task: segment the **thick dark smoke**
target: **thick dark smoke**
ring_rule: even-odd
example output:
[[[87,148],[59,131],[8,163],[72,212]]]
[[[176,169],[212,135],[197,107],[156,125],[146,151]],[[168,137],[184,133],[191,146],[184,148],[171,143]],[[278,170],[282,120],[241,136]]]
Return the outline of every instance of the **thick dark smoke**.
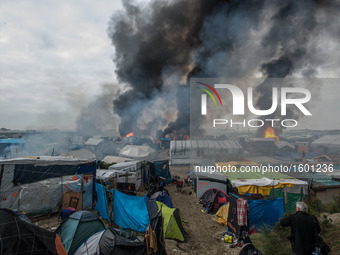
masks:
[[[313,37],[326,29],[325,24],[318,23],[319,7],[318,1],[289,1],[282,5],[278,10],[271,18],[272,26],[268,33],[263,39],[262,44],[270,52],[277,57],[267,62],[262,64],[260,69],[267,78],[284,78],[300,71],[303,77],[312,78],[317,74],[317,67],[322,64],[325,60],[316,59],[317,52],[310,52],[307,44],[313,41]],[[273,82],[266,80],[256,87],[256,94],[258,95],[257,106],[260,109],[270,109],[272,101],[272,92]],[[287,109],[286,119],[294,119],[298,121],[300,114],[296,109]],[[279,106],[276,111],[270,116],[266,116],[266,118],[275,119],[283,119],[280,113],[281,109]],[[275,129],[278,136],[282,131],[282,125],[276,125]],[[257,131],[259,136],[264,136],[265,125]]]
[[[122,136],[134,130],[155,134],[157,130],[163,130],[162,135],[170,133],[185,134],[189,133],[189,98],[188,77],[232,77],[236,78],[253,77],[259,71],[267,78],[280,78],[292,76],[309,77],[316,76],[328,56],[336,59],[337,55],[332,56],[323,46],[324,40],[337,42],[339,38],[339,22],[335,22],[339,8],[338,3],[329,1],[261,1],[176,0],[170,1],[160,0],[140,3],[128,0],[123,0],[124,10],[115,13],[109,22],[108,34],[115,48],[114,61],[116,65],[116,73],[119,81],[129,88],[112,101],[114,110],[121,119],[119,131]],[[271,88],[265,81],[256,88],[258,96],[257,105],[258,109],[268,109],[271,105]],[[295,113],[291,111],[287,117],[293,117]],[[334,60],[330,63],[337,64],[338,60]]]
[[[179,90],[176,94],[181,94],[177,101],[172,102],[178,105],[178,117],[187,119],[183,121],[176,120],[169,129],[185,129],[188,133],[188,110],[186,106],[179,108],[182,101],[188,102],[188,93],[183,97],[181,92],[187,81],[180,81],[191,69],[192,59],[192,50],[201,43],[199,36],[204,17],[211,13],[221,1],[192,1],[152,1],[146,6],[133,5],[130,1],[123,1],[125,11],[113,15],[108,32],[116,51],[114,61],[117,67],[116,72],[119,81],[127,84],[131,89],[124,93],[114,100],[114,110],[121,118],[121,123],[118,131],[123,135],[137,129],[137,122],[143,112],[149,106],[148,102],[154,99],[164,92],[164,70],[172,66],[178,67],[181,73],[180,78],[171,85],[171,90]],[[153,120],[153,125],[159,128],[158,124],[164,120]]]

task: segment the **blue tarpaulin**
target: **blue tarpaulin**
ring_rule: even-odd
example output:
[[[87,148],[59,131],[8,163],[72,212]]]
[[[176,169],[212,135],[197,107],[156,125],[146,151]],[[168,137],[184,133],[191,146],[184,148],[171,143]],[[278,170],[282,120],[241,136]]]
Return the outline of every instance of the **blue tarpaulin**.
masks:
[[[25,140],[23,139],[7,138],[9,139],[0,139],[0,144],[25,144]]]
[[[274,199],[260,200],[248,200],[249,210],[248,214],[249,226],[253,226],[256,222],[256,229],[258,229],[265,225],[268,226],[274,226],[277,221],[283,216],[284,212],[284,203],[282,198],[272,198]]]
[[[116,224],[122,228],[131,229],[140,232],[146,232],[147,228],[150,223],[147,206],[148,200],[145,194],[144,197],[134,196],[127,195],[115,189],[114,196],[114,203],[113,208],[114,220]]]
[[[95,210],[99,212],[100,216],[104,219],[110,221],[109,211],[108,207],[108,203],[106,193],[105,187],[102,185],[98,183],[95,183],[95,188],[97,195],[97,202],[94,208]]]

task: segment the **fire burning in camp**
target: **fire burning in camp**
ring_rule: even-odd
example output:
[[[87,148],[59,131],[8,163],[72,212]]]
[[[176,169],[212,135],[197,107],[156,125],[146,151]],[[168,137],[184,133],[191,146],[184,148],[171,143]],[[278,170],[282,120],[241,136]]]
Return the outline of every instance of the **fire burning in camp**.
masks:
[[[277,142],[279,141],[279,137],[275,134],[275,130],[271,127],[269,126],[265,129],[264,134],[265,132],[264,137],[267,138],[271,138],[275,139],[276,143]]]
[[[135,135],[134,132],[131,132],[129,133],[124,137],[130,137]]]

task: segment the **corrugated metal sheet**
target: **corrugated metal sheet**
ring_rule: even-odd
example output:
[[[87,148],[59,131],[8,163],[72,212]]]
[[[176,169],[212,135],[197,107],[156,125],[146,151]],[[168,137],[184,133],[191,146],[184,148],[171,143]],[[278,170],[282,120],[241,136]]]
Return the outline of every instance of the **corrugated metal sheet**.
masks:
[[[231,152],[241,149],[242,149],[242,147],[237,141],[231,140],[218,141],[210,140],[174,140],[176,141],[171,141],[170,146],[170,150],[174,151],[193,150],[200,149],[223,150],[227,150]]]

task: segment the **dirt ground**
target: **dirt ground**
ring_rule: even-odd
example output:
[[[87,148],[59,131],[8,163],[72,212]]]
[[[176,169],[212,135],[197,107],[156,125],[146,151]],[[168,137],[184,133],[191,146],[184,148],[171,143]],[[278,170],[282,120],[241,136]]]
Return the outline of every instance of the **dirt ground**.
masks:
[[[168,255],[203,254],[207,254],[212,255],[216,254],[227,255],[234,255],[239,254],[241,248],[229,248],[229,244],[224,243],[222,239],[223,238],[222,233],[226,232],[226,228],[218,224],[213,220],[215,214],[209,214],[202,212],[202,206],[195,194],[192,186],[184,186],[182,192],[179,192],[176,188],[174,184],[166,185],[166,188],[169,192],[174,207],[180,210],[181,217],[185,220],[184,227],[188,234],[188,240],[183,243],[179,243],[173,240],[166,239],[166,247]],[[186,178],[189,174],[189,166],[173,166],[170,168],[172,177],[178,176],[182,179]]]
[[[226,231],[226,227],[221,226],[213,220],[214,216],[215,215],[202,212],[202,206],[197,198],[192,186],[188,185],[184,186],[181,192],[177,190],[174,184],[170,184],[165,187],[168,191],[172,200],[174,207],[179,209],[181,216],[184,220],[184,227],[188,235],[186,242],[178,242],[170,239],[166,239],[166,250],[169,255],[204,254],[202,255],[234,255],[239,254],[241,248],[229,248],[229,244],[224,243],[222,233]],[[58,217],[58,214],[54,214],[49,217],[43,217],[31,219],[33,223],[47,230],[53,231],[60,225],[61,221]],[[189,175],[189,166],[183,167],[172,166],[170,170],[173,178],[177,176],[183,179]],[[95,210],[94,213],[98,214]]]

